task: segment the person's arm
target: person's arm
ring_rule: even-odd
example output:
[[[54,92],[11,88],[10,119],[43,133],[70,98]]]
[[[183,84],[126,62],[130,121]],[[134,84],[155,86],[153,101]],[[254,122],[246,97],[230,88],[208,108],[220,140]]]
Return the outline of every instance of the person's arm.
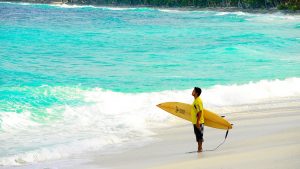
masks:
[[[202,110],[200,110],[197,114],[197,118],[196,127],[199,128],[200,128],[200,120],[202,112]]]

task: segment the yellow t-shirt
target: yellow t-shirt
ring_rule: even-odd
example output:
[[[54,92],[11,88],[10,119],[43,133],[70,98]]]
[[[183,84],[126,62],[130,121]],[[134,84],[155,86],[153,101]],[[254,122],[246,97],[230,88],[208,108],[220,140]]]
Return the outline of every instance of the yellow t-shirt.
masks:
[[[200,124],[204,124],[204,116],[203,105],[202,101],[200,97],[197,97],[194,101],[192,105],[191,114],[191,119],[193,124],[196,124],[197,122],[197,113],[201,111],[202,111],[201,115],[200,120],[199,119]]]

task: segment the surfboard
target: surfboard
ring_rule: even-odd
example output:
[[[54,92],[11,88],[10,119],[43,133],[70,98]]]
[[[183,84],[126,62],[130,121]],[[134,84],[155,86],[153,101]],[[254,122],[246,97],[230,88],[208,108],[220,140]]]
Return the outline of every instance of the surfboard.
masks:
[[[191,122],[191,110],[192,106],[189,104],[177,102],[164,102],[166,103],[161,103],[156,106],[176,116]],[[227,129],[232,129],[232,126],[228,121],[217,114],[206,109],[204,109],[204,125],[210,127],[220,129],[229,130]]]

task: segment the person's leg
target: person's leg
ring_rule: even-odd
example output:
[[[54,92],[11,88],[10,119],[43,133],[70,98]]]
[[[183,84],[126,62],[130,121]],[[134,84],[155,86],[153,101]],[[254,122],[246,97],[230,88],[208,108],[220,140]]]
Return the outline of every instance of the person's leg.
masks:
[[[200,134],[199,129],[195,126],[197,125],[193,125],[194,131],[196,137],[196,141],[198,144],[198,152],[199,150],[199,144]]]
[[[202,148],[202,141],[198,141],[198,152],[202,152],[203,151]]]
[[[199,133],[198,146],[198,152],[202,152],[203,151],[202,146],[203,140],[204,142],[203,137],[204,126],[202,123],[200,126],[200,129],[198,129]]]
[[[193,125],[194,128],[194,132],[196,137],[196,141],[198,144],[198,152],[201,152],[202,150],[202,139],[200,130],[195,126],[197,125]]]

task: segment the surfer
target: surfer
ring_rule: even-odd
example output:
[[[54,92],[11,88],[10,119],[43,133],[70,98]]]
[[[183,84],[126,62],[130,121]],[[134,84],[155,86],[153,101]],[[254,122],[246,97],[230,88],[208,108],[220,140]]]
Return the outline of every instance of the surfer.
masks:
[[[193,124],[194,130],[194,132],[196,136],[196,140],[198,143],[198,152],[202,152],[202,144],[204,140],[203,140],[204,122],[204,118],[203,105],[202,101],[200,97],[202,91],[201,88],[197,87],[195,87],[192,93],[192,96],[194,96],[194,101],[192,105],[191,114],[191,120]]]

